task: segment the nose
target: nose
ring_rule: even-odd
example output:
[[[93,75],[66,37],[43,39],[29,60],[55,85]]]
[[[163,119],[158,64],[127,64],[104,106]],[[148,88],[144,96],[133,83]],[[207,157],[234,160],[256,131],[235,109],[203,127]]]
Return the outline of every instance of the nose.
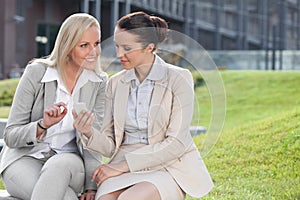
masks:
[[[89,55],[96,56],[100,54],[101,52],[101,47],[96,47],[98,46],[94,47],[90,50],[90,51]]]
[[[120,48],[116,48],[116,54],[119,59],[121,57],[124,56],[124,51]]]

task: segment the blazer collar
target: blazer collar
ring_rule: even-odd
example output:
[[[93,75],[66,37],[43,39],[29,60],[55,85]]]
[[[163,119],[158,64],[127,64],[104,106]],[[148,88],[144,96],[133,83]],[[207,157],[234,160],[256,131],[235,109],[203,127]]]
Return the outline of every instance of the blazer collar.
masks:
[[[166,64],[165,63],[160,57],[155,54],[154,53],[155,59],[152,66],[148,76],[147,75],[146,79],[156,81],[163,79],[165,75],[166,71],[165,67],[162,66]],[[131,69],[126,71],[125,76],[123,80],[126,82],[130,82],[131,80],[135,80],[137,79],[135,74],[135,70],[133,69]]]

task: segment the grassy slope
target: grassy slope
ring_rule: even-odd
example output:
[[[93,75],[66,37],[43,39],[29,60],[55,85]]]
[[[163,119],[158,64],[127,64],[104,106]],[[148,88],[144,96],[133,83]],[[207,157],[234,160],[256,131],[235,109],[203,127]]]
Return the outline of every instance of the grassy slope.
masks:
[[[217,144],[211,153],[204,158],[215,183],[215,187],[205,199],[299,199],[300,195],[296,188],[300,188],[299,160],[296,159],[300,152],[299,147],[300,130],[299,125],[300,114],[299,110],[300,92],[300,72],[275,72],[253,71],[222,71],[222,75],[226,90],[227,100],[227,110],[224,130]],[[210,117],[210,97],[205,87],[198,87],[196,90],[196,98],[201,111],[200,124],[196,118],[192,123],[208,126]],[[200,145],[204,136],[197,136],[195,139],[196,144]],[[199,117],[198,107],[194,116]]]
[[[215,182],[215,187],[209,195],[203,199],[296,199],[300,199],[300,172],[299,168],[300,164],[299,158],[300,150],[300,109],[299,105],[300,97],[300,72],[289,72],[233,71],[224,71],[222,74],[226,90],[227,100],[227,110],[224,130],[218,142],[211,153],[207,156],[204,159]],[[203,118],[202,122],[206,125],[209,121],[210,113],[208,104],[209,96],[204,87],[196,89],[198,95],[203,95],[199,98],[199,102]],[[205,136],[198,136],[194,138],[197,146],[201,146],[201,142]]]
[[[284,113],[243,126],[238,127],[225,131],[222,135],[219,141],[211,153],[205,157],[205,161],[214,180],[215,187],[205,199],[226,199],[230,200],[235,199],[256,199],[280,199],[284,200],[289,199],[300,199],[300,169],[299,171],[300,161],[299,157],[300,151],[300,109]],[[200,141],[202,136],[197,136],[195,139],[196,143]]]
[[[270,71],[223,71],[221,74],[225,85],[227,102],[225,124],[224,128],[225,130],[246,124],[290,110],[300,105],[300,72],[296,71],[284,71],[282,72],[278,71],[274,72]],[[192,124],[195,124],[208,126],[210,118],[210,97],[205,87],[196,88],[196,98],[200,107],[200,110],[196,107],[194,116],[200,116],[200,124],[194,119]]]

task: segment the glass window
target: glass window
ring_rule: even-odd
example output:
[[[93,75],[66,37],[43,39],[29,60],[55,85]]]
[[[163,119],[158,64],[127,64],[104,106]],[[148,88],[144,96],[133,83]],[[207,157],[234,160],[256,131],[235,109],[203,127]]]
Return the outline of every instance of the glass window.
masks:
[[[54,46],[55,40],[59,29],[59,25],[56,25],[44,23],[41,23],[37,25],[37,33],[35,39],[35,40],[37,44],[37,57],[42,57],[50,54]]]

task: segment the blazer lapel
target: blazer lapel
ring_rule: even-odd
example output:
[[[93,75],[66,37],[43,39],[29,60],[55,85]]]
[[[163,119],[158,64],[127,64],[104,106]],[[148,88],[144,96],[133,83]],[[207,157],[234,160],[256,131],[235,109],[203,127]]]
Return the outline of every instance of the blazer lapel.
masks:
[[[44,99],[44,109],[48,108],[49,106],[55,102],[56,91],[57,87],[57,83],[56,81],[53,81],[49,82],[45,82],[45,86]]]
[[[148,120],[148,137],[151,138],[153,131],[152,132],[153,125],[159,110],[158,110],[160,106],[162,101],[163,101],[164,93],[168,90],[167,85],[167,80],[165,79],[161,79],[163,80],[155,81],[155,85],[154,85],[152,97],[149,109]]]
[[[154,122],[158,115],[161,103],[163,100],[165,92],[169,89],[168,86],[168,74],[166,65],[167,65],[160,57],[156,55],[156,59],[155,60],[154,65],[160,69],[158,75],[159,79],[155,81],[150,105],[149,109],[148,118],[148,136],[150,144],[151,142],[151,138],[155,138],[151,136],[153,136],[156,134],[153,130],[154,126]]]
[[[114,106],[114,124],[116,132],[116,145],[118,146],[121,144],[123,137],[125,122],[126,114],[127,110],[128,98],[129,94],[130,82],[125,82],[124,80],[120,80],[116,88]]]

